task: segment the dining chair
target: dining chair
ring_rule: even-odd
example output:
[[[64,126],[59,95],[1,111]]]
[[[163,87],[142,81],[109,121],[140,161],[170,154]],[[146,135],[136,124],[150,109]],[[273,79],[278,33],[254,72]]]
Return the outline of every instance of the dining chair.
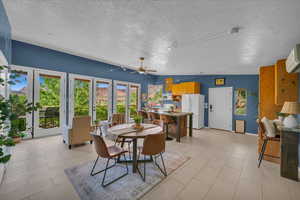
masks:
[[[259,136],[263,141],[263,142],[260,153],[259,152],[258,163],[258,168],[260,167],[262,160],[263,160],[267,145],[269,141],[273,141],[280,142],[280,135],[276,134],[276,128],[272,121],[273,120],[268,120],[268,119],[264,117],[262,120],[258,119],[257,121],[259,129]]]
[[[104,172],[101,185],[105,187],[124,177],[129,174],[128,173],[128,166],[125,154],[128,151],[126,151],[119,147],[114,145],[112,146],[107,146],[105,142],[101,136],[92,134],[92,136],[94,143],[95,149],[97,154],[97,158],[94,163],[94,164],[90,173],[91,177],[102,172]],[[109,169],[116,166],[117,160],[117,158],[123,156],[125,161],[126,168],[126,172],[121,175],[118,177],[106,183],[105,182],[107,171]],[[93,172],[96,166],[99,159],[99,157],[101,157],[107,159],[106,163],[105,168],[97,172]],[[109,166],[109,161],[113,159],[114,160],[114,164]]]
[[[125,122],[125,116],[124,114],[116,113],[112,115],[111,122],[111,126],[115,126],[117,125],[124,124]],[[129,159],[131,159],[131,150],[130,152],[132,140],[130,139],[128,139],[116,138],[115,143],[115,145],[119,145],[123,148],[125,143],[126,144],[127,144]]]
[[[154,157],[154,162],[155,164],[164,176],[167,176],[167,173],[164,162],[163,155],[162,155],[165,151],[165,137],[166,137],[164,133],[160,133],[158,134],[154,134],[146,136],[144,140],[143,145],[142,147],[139,147],[139,151],[138,160],[139,160],[141,154],[144,155],[144,160],[146,160],[146,156],[150,156],[153,160]],[[144,182],[146,179],[146,162],[144,162],[144,164],[143,175],[140,171],[138,167],[137,169]],[[163,169],[161,168],[157,162],[157,158],[160,156],[163,167]]]

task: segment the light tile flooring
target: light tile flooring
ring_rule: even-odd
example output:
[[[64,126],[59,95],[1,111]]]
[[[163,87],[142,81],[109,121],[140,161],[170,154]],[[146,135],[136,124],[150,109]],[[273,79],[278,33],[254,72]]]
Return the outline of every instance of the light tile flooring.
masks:
[[[254,200],[258,199],[265,200],[300,200],[300,183],[285,179],[280,177],[279,166],[265,161],[259,170],[256,165],[257,157],[256,136],[242,135],[222,131],[207,129],[194,131],[194,138],[183,138],[181,143],[176,143],[175,141],[167,142],[167,149],[179,151],[192,158],[191,159],[157,186],[150,192],[144,196],[144,200],[169,200],[199,200],[203,199],[208,200],[225,200],[229,199],[238,200]],[[94,147],[89,144],[84,145],[68,150],[67,146],[62,143],[62,139],[58,136],[44,138],[24,141],[16,146],[3,183],[0,189],[0,200],[45,200],[49,199],[62,200],[74,200],[79,199],[71,184],[64,173],[64,169],[73,166],[95,159]]]

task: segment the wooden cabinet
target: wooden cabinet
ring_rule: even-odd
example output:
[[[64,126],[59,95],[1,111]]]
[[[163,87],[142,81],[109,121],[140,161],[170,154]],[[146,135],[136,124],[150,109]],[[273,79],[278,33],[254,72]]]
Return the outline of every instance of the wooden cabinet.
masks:
[[[268,66],[260,67],[259,82],[259,117],[261,118],[266,117],[269,119],[276,119],[277,117],[276,113],[280,111],[282,106],[279,106],[275,104],[275,67],[273,64],[272,66]]]
[[[278,60],[276,64],[275,65],[275,104],[278,105],[283,106],[284,102],[287,101],[298,101],[298,73],[288,73],[286,70],[286,59],[281,59],[283,60]]]
[[[270,66],[260,67],[259,80],[259,118],[267,117],[269,119],[276,119],[277,117],[276,113],[280,111],[282,106],[279,106],[275,104],[275,66],[274,65]],[[269,141],[265,152],[264,160],[266,160],[278,163],[280,162],[280,142],[278,141]],[[262,151],[261,150],[262,145],[263,141],[261,133],[259,133],[258,142],[258,152]]]
[[[196,82],[182,82],[184,83],[174,84],[173,83],[172,90],[172,94],[174,95],[191,94],[199,94],[200,92],[200,83]]]

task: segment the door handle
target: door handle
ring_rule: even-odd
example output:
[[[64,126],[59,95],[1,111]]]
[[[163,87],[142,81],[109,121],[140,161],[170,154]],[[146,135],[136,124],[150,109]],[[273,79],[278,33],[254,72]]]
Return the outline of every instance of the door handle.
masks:
[[[211,103],[209,106],[210,112],[212,112],[213,105],[212,107]]]

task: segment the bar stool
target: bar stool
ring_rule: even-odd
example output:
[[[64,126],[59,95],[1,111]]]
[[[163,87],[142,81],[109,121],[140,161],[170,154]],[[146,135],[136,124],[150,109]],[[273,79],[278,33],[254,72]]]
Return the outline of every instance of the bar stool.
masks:
[[[258,163],[258,168],[259,168],[263,159],[266,149],[267,145],[269,141],[275,141],[279,142],[280,140],[280,136],[278,135],[276,135],[276,127],[274,126],[275,125],[269,122],[271,121],[264,117],[262,120],[259,120],[258,118],[257,122],[259,127],[259,136],[262,140],[263,138],[263,142],[260,153],[259,152]],[[269,127],[267,127],[263,124],[265,124]],[[275,133],[270,133],[273,131]]]
[[[151,123],[157,125],[161,125],[160,116],[158,113],[150,112],[149,113]]]
[[[172,117],[165,115],[161,115],[160,118],[163,123],[163,130],[166,134],[166,140],[173,140],[173,138],[169,137],[169,125],[171,124],[175,124],[175,122],[172,118]]]

